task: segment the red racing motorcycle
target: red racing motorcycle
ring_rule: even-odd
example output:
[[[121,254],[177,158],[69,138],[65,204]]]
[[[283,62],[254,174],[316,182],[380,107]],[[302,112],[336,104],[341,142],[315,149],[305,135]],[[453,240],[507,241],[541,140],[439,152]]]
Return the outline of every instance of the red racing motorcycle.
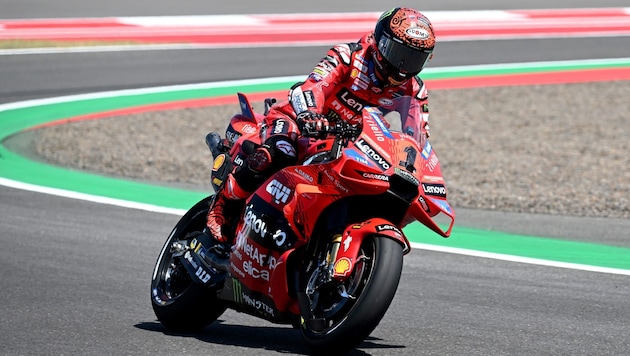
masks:
[[[157,260],[151,282],[151,301],[157,319],[170,331],[197,331],[218,319],[228,307],[279,324],[290,324],[299,329],[304,342],[311,351],[339,353],[353,349],[373,331],[386,313],[398,287],[403,265],[403,256],[410,251],[410,244],[401,228],[416,220],[443,237],[449,237],[456,216],[446,199],[447,194],[439,162],[424,129],[425,115],[410,97],[399,97],[376,107],[367,107],[362,110],[363,123],[360,128],[339,122],[322,132],[304,132],[298,143],[299,163],[276,172],[249,197],[240,213],[227,271],[219,270],[207,261],[208,243],[199,232],[204,228],[212,195],[195,204],[180,220],[170,234]],[[239,93],[242,114],[233,116],[223,139],[215,132],[205,137],[214,157],[212,182],[216,190],[235,164],[242,164],[244,156],[260,143],[259,135],[264,115],[254,112],[246,97]],[[273,101],[269,98],[265,103],[265,113]]]

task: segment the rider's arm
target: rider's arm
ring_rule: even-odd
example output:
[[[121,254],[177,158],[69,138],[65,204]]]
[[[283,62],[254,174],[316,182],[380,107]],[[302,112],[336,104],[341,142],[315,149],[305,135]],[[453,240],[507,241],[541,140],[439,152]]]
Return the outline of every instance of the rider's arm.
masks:
[[[430,134],[428,120],[429,122],[428,92],[426,86],[422,80],[416,76],[412,79],[413,83],[413,96],[416,100],[412,101],[411,105],[418,105],[420,108],[420,110],[410,110],[410,112],[420,112],[422,117],[418,118],[414,118],[414,120],[420,120],[422,129],[428,139]]]
[[[335,89],[343,79],[347,77],[350,72],[351,54],[359,45],[356,43],[338,45],[331,48],[315,67],[308,76],[306,81],[298,83],[292,87],[289,97],[293,108],[296,114],[306,111],[322,114],[324,110],[326,99]]]

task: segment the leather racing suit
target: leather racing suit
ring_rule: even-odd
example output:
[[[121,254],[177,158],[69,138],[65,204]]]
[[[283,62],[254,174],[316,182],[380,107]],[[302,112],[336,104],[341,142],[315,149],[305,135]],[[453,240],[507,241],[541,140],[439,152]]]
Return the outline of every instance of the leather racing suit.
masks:
[[[410,96],[416,98],[423,114],[422,120],[428,133],[428,92],[422,80],[416,76],[397,86],[381,82],[377,77],[372,59],[373,43],[373,33],[365,34],[357,43],[341,44],[332,47],[314,68],[304,82],[297,83],[290,89],[289,100],[273,105],[265,119],[267,128],[261,131],[261,142],[267,143],[288,142],[293,148],[276,150],[273,160],[278,159],[283,162],[279,167],[274,164],[273,170],[264,175],[265,179],[277,170],[294,163],[296,157],[295,152],[299,130],[295,121],[297,114],[306,111],[324,115],[330,120],[344,120],[351,124],[361,124],[361,111],[366,106],[387,105],[387,100],[401,96]],[[250,192],[254,190],[258,185],[244,189]]]
[[[330,120],[344,120],[351,124],[361,125],[363,107],[386,105],[389,100],[401,96],[415,97],[423,115],[421,119],[428,135],[428,93],[423,81],[416,76],[397,85],[381,82],[377,76],[372,58],[375,48],[373,44],[373,33],[367,33],[356,43],[340,44],[332,47],[313,69],[305,81],[295,84],[289,92],[288,100],[274,104],[265,117],[265,122],[260,133],[262,145],[244,159],[242,165],[236,167],[228,177],[220,193],[222,202],[218,209],[211,209],[208,215],[208,228],[217,231],[214,235],[219,235],[218,228],[226,219],[225,214],[230,201],[237,202],[245,199],[275,172],[287,166],[295,164],[297,160],[297,143],[300,131],[295,120],[298,114],[308,111],[317,114],[323,114]],[[220,241],[229,239],[229,234],[221,234]],[[239,203],[229,209],[238,211]]]

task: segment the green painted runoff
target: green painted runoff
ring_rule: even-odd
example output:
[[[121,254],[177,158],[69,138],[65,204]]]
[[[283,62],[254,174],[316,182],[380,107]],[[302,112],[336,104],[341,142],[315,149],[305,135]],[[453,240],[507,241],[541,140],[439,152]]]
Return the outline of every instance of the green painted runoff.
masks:
[[[231,95],[235,95],[237,90],[246,93],[260,93],[278,91],[288,88],[296,80],[279,78],[278,80],[266,80],[235,82],[231,85],[217,85],[185,86],[153,90],[121,92],[121,96],[94,95],[84,99],[54,101],[30,106],[14,107],[0,104],[0,142],[12,135],[44,123],[95,113],[154,104]],[[556,261],[630,270],[630,249],[605,245],[509,234],[465,228],[456,225],[450,238],[444,239],[417,222],[405,228],[405,232],[412,242]],[[0,145],[0,177],[30,184],[176,209],[185,210],[204,197],[208,192],[195,192],[117,179],[54,166],[30,160]],[[526,68],[507,66],[482,66],[477,70],[457,68],[450,71],[446,68],[426,72],[425,79],[436,79],[471,76],[538,72],[625,66],[630,66],[630,60],[606,63],[591,61],[553,65],[530,66]]]

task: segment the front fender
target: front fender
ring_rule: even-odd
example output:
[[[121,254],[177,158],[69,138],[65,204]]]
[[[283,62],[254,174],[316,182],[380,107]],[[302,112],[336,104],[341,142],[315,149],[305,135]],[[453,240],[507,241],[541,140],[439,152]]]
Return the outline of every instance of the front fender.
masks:
[[[360,247],[366,237],[374,235],[382,236],[393,239],[402,245],[404,255],[410,251],[410,245],[408,240],[402,231],[396,225],[385,219],[379,218],[373,218],[357,224],[350,224],[344,231],[342,235],[340,245],[334,263],[333,274],[333,278],[340,281],[347,279],[350,275],[359,256]]]

